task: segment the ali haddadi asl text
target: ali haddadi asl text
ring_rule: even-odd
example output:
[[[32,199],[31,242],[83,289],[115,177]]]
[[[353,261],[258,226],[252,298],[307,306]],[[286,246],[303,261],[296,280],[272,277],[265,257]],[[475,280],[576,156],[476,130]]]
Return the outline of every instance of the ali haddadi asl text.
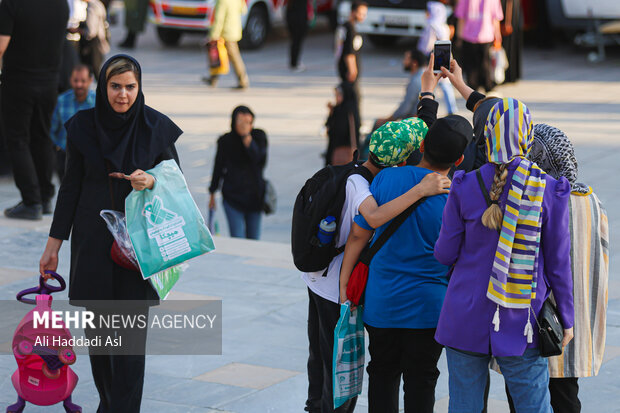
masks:
[[[109,347],[122,347],[122,338],[120,335],[117,337],[107,336],[104,340],[101,336],[97,336],[90,339],[83,337],[77,337],[67,338],[55,336],[40,336],[36,337],[34,345],[36,346],[53,347],[102,347],[100,346]]]

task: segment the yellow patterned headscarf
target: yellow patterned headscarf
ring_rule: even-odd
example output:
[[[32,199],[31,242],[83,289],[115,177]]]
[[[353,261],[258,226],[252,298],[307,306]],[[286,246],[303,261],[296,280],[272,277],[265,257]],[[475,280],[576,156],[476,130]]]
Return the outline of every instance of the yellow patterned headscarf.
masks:
[[[488,116],[485,131],[488,161],[493,163],[500,164],[510,163],[514,158],[520,158],[519,164],[512,176],[506,201],[504,206],[502,225],[487,291],[487,297],[498,305],[493,320],[495,331],[499,331],[500,322],[499,307],[519,309],[526,309],[528,313],[528,320],[524,330],[528,343],[532,343],[533,331],[530,319],[530,312],[531,301],[536,298],[538,267],[542,220],[542,203],[546,185],[545,174],[538,166],[525,158],[533,143],[533,125],[529,109],[521,102],[514,99],[504,99],[494,105]]]

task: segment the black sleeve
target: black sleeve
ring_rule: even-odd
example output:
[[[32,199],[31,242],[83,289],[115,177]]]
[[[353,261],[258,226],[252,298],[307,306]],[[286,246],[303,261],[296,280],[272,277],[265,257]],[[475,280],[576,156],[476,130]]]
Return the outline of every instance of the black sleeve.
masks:
[[[473,112],[474,111],[474,107],[476,104],[478,102],[486,97],[485,95],[480,93],[476,91],[475,91],[473,92],[472,92],[467,101],[466,104],[467,109],[468,109]]]
[[[419,100],[417,107],[417,117],[423,120],[426,124],[429,129],[437,119],[437,114],[439,103],[433,99],[427,98]]]
[[[60,187],[49,235],[50,237],[63,240],[68,240],[72,229],[75,213],[80,196],[82,187],[82,178],[84,175],[84,159],[82,155],[68,138],[67,142],[66,159],[66,171]]]
[[[259,167],[260,171],[265,167],[267,155],[267,138],[265,132],[259,129],[252,130],[252,135],[253,139],[249,147],[244,147],[249,158],[252,164]]]
[[[345,27],[346,31],[345,39],[343,43],[342,50],[342,56],[345,56],[350,54],[354,54],[353,43],[353,32],[352,28],[348,22],[344,27]]]
[[[211,183],[209,187],[209,192],[212,194],[216,192],[219,188],[221,180],[223,176],[224,162],[224,155],[225,157],[223,146],[224,148],[223,140],[224,139],[220,138],[217,143],[217,147],[214,165]]]
[[[11,36],[13,31],[14,26],[15,12],[15,0],[2,0],[0,3],[0,35],[4,35]]]

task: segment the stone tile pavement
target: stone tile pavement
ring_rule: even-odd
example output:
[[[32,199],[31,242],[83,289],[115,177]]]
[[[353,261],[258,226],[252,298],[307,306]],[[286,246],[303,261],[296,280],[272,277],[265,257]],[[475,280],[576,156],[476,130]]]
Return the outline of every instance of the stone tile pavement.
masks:
[[[199,80],[206,64],[199,37],[186,37],[178,48],[166,49],[157,43],[151,26],[133,53],[143,65],[146,103],[167,114],[185,130],[178,145],[186,178],[201,210],[205,210],[216,137],[230,127],[229,115],[236,104],[248,104],[257,113],[256,126],[266,129],[271,143],[266,176],[273,181],[279,195],[279,212],[263,219],[263,242],[216,237],[216,251],[193,261],[170,299],[194,299],[223,298],[224,323],[222,356],[148,356],[142,412],[174,412],[287,413],[302,412],[307,390],[305,367],[307,356],[306,322],[307,292],[291,262],[289,241],[290,215],[297,190],[321,164],[320,154],[327,144],[319,132],[327,114],[325,104],[332,96],[336,82],[329,34],[320,30],[308,38],[302,55],[308,72],[291,75],[286,66],[287,41],[277,32],[264,49],[244,53],[253,88],[245,92],[233,92],[226,88],[235,84],[232,75],[222,78],[220,89],[207,89]],[[604,67],[587,65],[585,55],[565,48],[551,52],[528,50],[525,55],[525,81],[497,89],[500,94],[523,99],[531,109],[536,122],[548,122],[566,131],[576,144],[582,181],[591,184],[608,209],[611,228],[611,273],[609,299],[607,352],[600,376],[580,381],[583,412],[620,412],[620,276],[614,266],[619,251],[620,193],[615,174],[620,145],[620,60],[616,54]],[[11,299],[19,290],[32,286],[51,220],[47,217],[35,223],[9,221],[0,216],[0,299]],[[374,117],[387,115],[396,107],[406,81],[399,66],[403,48],[378,50],[366,45],[363,52],[362,111],[366,128]],[[74,367],[81,379],[73,398],[88,412],[95,412],[97,399],[87,357],[81,356]],[[9,379],[16,366],[13,357],[0,356],[0,406],[13,403],[15,394]],[[490,413],[507,413],[502,377],[492,372]],[[436,412],[447,412],[447,366],[442,356],[437,391]],[[20,200],[12,181],[0,178],[0,208],[5,208]],[[68,247],[62,247],[59,273],[68,274]],[[366,385],[355,412],[367,412]],[[62,411],[62,407],[29,407],[27,412]],[[228,234],[222,213],[217,211],[222,235]],[[122,30],[113,27],[113,44],[122,37]],[[465,116],[464,101],[457,101]]]

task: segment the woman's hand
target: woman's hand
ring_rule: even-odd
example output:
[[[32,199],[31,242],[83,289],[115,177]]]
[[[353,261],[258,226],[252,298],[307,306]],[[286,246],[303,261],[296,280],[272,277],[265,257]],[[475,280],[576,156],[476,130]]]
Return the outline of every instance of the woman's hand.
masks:
[[[209,210],[215,210],[216,208],[215,194],[211,193],[213,194],[210,194],[210,197],[208,206]]]
[[[39,263],[39,269],[40,275],[47,279],[51,278],[51,276],[44,272],[46,270],[52,271],[56,272],[58,265],[58,253],[63,241],[55,238],[49,237],[46,246]]]
[[[428,66],[424,71],[421,77],[421,92],[434,92],[435,89],[438,83],[441,78],[445,77],[445,74],[441,73],[434,73],[434,53],[431,53],[429,60]]]
[[[465,100],[468,100],[470,96],[474,90],[465,83],[463,76],[462,68],[458,64],[455,59],[451,59],[451,66],[449,71],[444,67],[441,68],[443,74],[449,79],[452,84],[459,92]]]
[[[563,348],[573,339],[574,335],[574,330],[572,327],[569,329],[564,329],[564,337],[562,343],[562,348]]]
[[[436,173],[428,173],[422,180],[418,185],[421,192],[422,197],[427,197],[436,195],[441,194],[448,194],[451,183],[451,180],[446,176]]]
[[[458,86],[465,83],[463,78],[463,74],[462,69],[454,58],[453,60],[452,58],[450,66],[450,71],[444,67],[441,68],[442,72],[450,81],[454,86],[458,88]]]
[[[249,148],[251,144],[252,140],[252,137],[250,133],[242,138],[243,145],[247,148]]]
[[[154,177],[148,173],[140,169],[136,169],[131,175],[125,175],[120,172],[114,172],[109,174],[110,177],[129,180],[133,189],[139,191],[146,189],[152,189],[154,185],[155,181]]]

